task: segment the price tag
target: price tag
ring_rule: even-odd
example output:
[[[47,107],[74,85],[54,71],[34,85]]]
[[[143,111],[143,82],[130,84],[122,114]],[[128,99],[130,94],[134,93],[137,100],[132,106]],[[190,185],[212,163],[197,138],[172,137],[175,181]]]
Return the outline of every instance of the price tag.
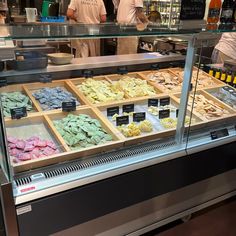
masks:
[[[7,85],[7,79],[5,78],[1,78],[0,81],[0,87],[8,86]]]
[[[176,112],[176,118],[178,118],[179,113],[179,109],[177,109]]]
[[[133,121],[136,122],[140,122],[146,119],[146,113],[144,112],[137,112],[139,113],[134,113],[133,116]]]
[[[65,112],[69,112],[77,110],[76,109],[76,102],[74,101],[70,101],[72,102],[62,102],[62,111]]]
[[[148,107],[152,106],[157,107],[158,107],[159,100],[157,99],[148,99]]]
[[[231,88],[228,86],[224,86],[223,89],[227,91],[229,91]]]
[[[236,92],[233,92],[232,94],[235,98],[236,96]]]
[[[11,115],[11,119],[19,119],[23,117],[27,117],[27,112],[26,107],[22,107],[18,108],[14,108],[10,110]]]
[[[170,98],[168,97],[166,98],[160,99],[160,106],[163,106],[171,104],[170,103]]]
[[[86,78],[92,78],[93,76],[94,75],[92,70],[87,70],[83,71],[83,76]]]
[[[213,131],[210,133],[211,137],[212,141],[213,140],[220,138],[225,137],[229,135],[228,129],[226,128],[223,129],[215,131]]]
[[[159,119],[162,119],[170,117],[170,109],[165,109],[167,110],[160,110],[159,113]]]
[[[119,114],[119,106],[115,106],[117,107],[113,107],[107,108],[107,116],[112,116],[116,114]]]
[[[40,77],[40,82],[43,83],[51,83],[52,81],[52,76],[49,74],[41,74]]]
[[[126,104],[128,105],[123,105],[123,112],[125,112],[129,113],[130,112],[134,112],[134,104]]]
[[[128,72],[128,68],[125,66],[121,66],[123,67],[119,67],[117,70],[117,73],[121,75],[127,74]]]
[[[125,125],[129,124],[129,116],[119,116],[121,117],[117,117],[116,120],[116,126],[119,126],[124,124]]]

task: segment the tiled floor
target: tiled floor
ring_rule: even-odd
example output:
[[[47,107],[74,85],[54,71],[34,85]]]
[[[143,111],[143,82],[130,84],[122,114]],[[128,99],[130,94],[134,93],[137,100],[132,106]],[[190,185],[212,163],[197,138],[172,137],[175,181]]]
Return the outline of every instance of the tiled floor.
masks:
[[[185,223],[178,221],[172,223],[159,229],[153,231],[149,233],[145,234],[145,236],[236,236],[236,198],[234,198],[221,203],[207,209],[205,209],[193,215],[191,220]]]

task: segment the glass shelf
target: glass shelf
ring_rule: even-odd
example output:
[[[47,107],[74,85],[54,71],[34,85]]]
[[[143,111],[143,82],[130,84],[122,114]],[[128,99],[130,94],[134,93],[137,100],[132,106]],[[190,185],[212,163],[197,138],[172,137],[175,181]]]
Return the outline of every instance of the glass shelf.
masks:
[[[169,27],[165,25],[149,24],[145,30],[141,31],[137,30],[136,25],[122,25],[114,23],[96,24],[91,25],[81,24],[54,23],[53,23],[25,23],[27,24],[5,25],[0,25],[0,38],[9,39],[36,39],[59,38],[64,38],[68,39],[79,38],[104,38],[113,37],[136,36],[147,36],[170,35],[195,34],[208,31],[216,33],[227,32],[236,32],[236,24],[225,27],[217,27],[217,29],[207,27],[205,24],[199,24],[199,26],[194,25],[196,29],[184,29],[183,25],[176,25]]]

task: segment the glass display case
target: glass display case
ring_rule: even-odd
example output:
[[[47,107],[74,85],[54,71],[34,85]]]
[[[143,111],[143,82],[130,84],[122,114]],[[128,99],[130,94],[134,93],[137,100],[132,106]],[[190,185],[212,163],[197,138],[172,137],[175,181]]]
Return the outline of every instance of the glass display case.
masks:
[[[11,26],[0,26],[4,33],[1,37],[3,41],[42,39],[108,38],[107,37],[175,35],[184,38],[188,43],[187,56],[176,54],[162,55],[158,53],[147,53],[132,55],[111,56],[91,58],[75,58],[65,65],[54,65],[51,60],[42,68],[26,70],[19,65],[30,63],[31,68],[39,63],[23,55],[15,54],[14,63],[20,66],[15,70],[5,70],[0,73],[1,89],[1,153],[2,167],[12,185],[14,204],[20,207],[26,203],[127,173],[232,142],[236,141],[236,129],[235,89],[202,70],[201,63],[201,55],[196,56],[196,50],[214,45],[221,32],[217,31],[208,32],[204,30],[186,30],[152,25],[140,32],[134,26],[113,24],[89,25],[46,24],[26,24]],[[21,207],[16,214],[21,215]]]

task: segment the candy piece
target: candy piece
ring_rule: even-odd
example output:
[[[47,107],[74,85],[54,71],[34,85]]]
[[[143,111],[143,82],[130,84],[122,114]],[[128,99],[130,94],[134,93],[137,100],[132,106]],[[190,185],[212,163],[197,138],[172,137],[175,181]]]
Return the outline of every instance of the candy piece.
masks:
[[[138,127],[139,127],[140,131],[143,132],[152,132],[153,131],[153,127],[151,122],[147,120],[143,120],[145,121],[141,121]]]

